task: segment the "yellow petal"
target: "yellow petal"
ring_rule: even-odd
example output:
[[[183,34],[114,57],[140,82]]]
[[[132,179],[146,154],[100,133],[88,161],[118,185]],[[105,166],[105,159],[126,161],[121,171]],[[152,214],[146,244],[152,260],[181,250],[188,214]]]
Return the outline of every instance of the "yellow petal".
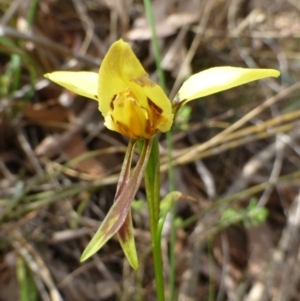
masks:
[[[119,40],[112,44],[104,58],[100,67],[99,72],[99,79],[98,94],[100,99],[99,104],[99,109],[105,117],[111,109],[111,103],[113,98],[121,92],[127,88],[128,88],[132,80],[148,75],[137,58],[133,52],[130,46],[122,40]]]
[[[116,97],[113,102],[113,110],[110,111],[105,119],[105,125],[113,131],[116,124],[117,127],[117,131],[124,135],[129,137],[133,139],[137,139],[141,137],[145,138],[149,138],[152,136],[150,130],[148,135],[146,134],[148,119],[149,121],[148,111],[140,105],[138,101],[134,97],[134,96],[129,88],[127,88]]]
[[[121,40],[112,44],[102,62],[99,72],[99,83],[98,87],[99,103],[99,109],[102,113],[105,119],[105,124],[109,129],[117,131],[133,139],[142,138],[150,139],[158,130],[163,132],[167,131],[171,128],[173,121],[173,116],[171,102],[160,87],[150,79],[148,75],[128,44]]]
[[[250,82],[268,77],[277,77],[281,74],[279,71],[272,69],[255,69],[232,67],[216,67],[214,68],[208,69],[191,76],[189,79],[184,82],[178,93],[177,97],[176,102],[180,102],[182,101],[186,102],[192,100],[196,98],[202,97],[225,90]]]
[[[131,85],[131,87],[135,92],[137,96],[143,99],[142,92],[146,96],[145,100],[147,103],[148,110],[150,115],[157,115],[151,117],[155,120],[156,127],[160,132],[165,132],[169,131],[173,123],[173,119],[174,117],[172,111],[172,105],[170,99],[166,95],[160,86],[150,81],[154,84],[145,84],[140,86],[138,85]],[[137,91],[141,89],[143,90],[141,92]]]
[[[44,76],[54,82],[75,93],[92,99],[98,100],[98,74],[94,72],[80,72],[59,71],[46,74]]]

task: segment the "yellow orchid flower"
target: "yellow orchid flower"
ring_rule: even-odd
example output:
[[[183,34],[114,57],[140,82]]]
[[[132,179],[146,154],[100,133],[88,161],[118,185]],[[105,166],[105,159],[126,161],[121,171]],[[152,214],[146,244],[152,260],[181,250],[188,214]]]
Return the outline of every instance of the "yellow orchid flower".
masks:
[[[184,82],[173,103],[168,98],[160,87],[150,79],[148,75],[128,44],[121,39],[112,44],[103,60],[98,74],[94,72],[75,72],[61,71],[45,74],[46,77],[60,85],[80,95],[97,100],[99,104],[99,109],[105,120],[105,126],[111,130],[116,131],[132,139],[149,139],[159,131],[164,132],[170,130],[176,112],[183,104],[191,100],[235,87],[252,81],[269,77],[278,77],[281,72],[271,69],[255,69],[231,67],[216,67],[197,73]]]
[[[99,104],[99,108],[105,120],[105,126],[111,130],[118,132],[133,139],[137,139],[142,138],[149,139],[159,131],[165,132],[171,129],[173,121],[172,107],[168,98],[163,91],[161,87],[152,81],[127,43],[120,40],[112,45],[102,62],[99,74],[91,72],[55,72],[44,75],[49,79],[78,94],[94,99],[98,100]]]
[[[104,118],[106,127],[130,138],[130,141],[122,168],[114,203],[100,227],[84,251],[81,260],[85,260],[98,251],[114,234],[118,233],[119,240],[126,256],[132,267],[137,269],[138,264],[134,241],[131,219],[130,204],[136,194],[148,161],[152,145],[152,137],[159,131],[164,132],[169,131],[173,123],[174,116],[182,105],[191,100],[202,97],[228,89],[256,80],[268,77],[276,77],[280,75],[279,71],[271,69],[251,69],[231,67],[216,67],[198,73],[192,76],[184,82],[174,100],[170,101],[161,88],[151,80],[128,44],[121,39],[112,44],[101,64],[99,73],[91,72],[72,72],[60,71],[46,74],[45,77],[78,94],[98,101],[99,108]],[[144,147],[139,160],[133,172],[131,174],[131,163],[135,142],[139,139],[145,139]]]

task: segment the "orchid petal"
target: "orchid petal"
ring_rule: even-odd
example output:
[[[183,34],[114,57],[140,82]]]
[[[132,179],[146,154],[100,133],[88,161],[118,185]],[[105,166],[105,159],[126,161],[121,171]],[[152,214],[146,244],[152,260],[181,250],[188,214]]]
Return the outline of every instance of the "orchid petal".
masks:
[[[47,78],[56,83],[73,92],[82,96],[96,100],[98,100],[98,74],[94,72],[81,72],[61,71],[57,71],[43,75]]]
[[[141,138],[149,139],[155,134],[157,130],[164,132],[168,131],[171,127],[173,122],[173,116],[171,102],[165,94],[160,86],[159,86],[151,80],[129,45],[123,41],[119,40],[111,45],[102,62],[99,72],[99,83],[98,87],[99,103],[99,109],[102,113],[105,119],[105,125],[110,129],[121,133],[134,139]]]
[[[250,82],[268,77],[277,77],[281,74],[279,71],[272,69],[254,69],[234,67],[215,67],[203,71],[193,75],[187,80],[182,85],[178,92],[178,96],[176,102],[187,102],[191,100],[209,95],[241,85]]]

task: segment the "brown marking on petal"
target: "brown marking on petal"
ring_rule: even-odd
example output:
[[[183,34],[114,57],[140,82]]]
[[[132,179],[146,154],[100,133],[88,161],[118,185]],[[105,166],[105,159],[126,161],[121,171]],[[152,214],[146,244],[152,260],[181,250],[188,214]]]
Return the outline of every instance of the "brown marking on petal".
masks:
[[[146,134],[150,136],[152,136],[153,131],[153,127],[149,121],[147,122],[146,123],[146,128],[144,129]]]
[[[113,103],[116,99],[118,95],[119,94],[115,94],[112,98],[111,103],[110,101],[110,106],[113,111],[114,109],[114,104]]]
[[[147,100],[150,107],[154,109],[156,113],[160,115],[163,111],[160,107],[155,104],[148,96],[147,99]]]
[[[94,95],[95,98],[98,99],[98,95]]]
[[[158,131],[153,125],[152,126],[150,122],[147,122],[146,124],[145,133],[149,136],[147,137],[151,137],[154,136],[157,132]]]
[[[157,127],[162,124],[162,123],[165,118],[162,116],[163,110],[157,105],[148,97],[147,96],[147,100],[149,107],[148,112],[150,117],[149,120],[146,125],[145,131],[149,136],[150,137],[156,134],[158,130]]]
[[[145,74],[135,79],[132,79],[131,81],[141,86],[142,87],[147,86],[154,87],[156,84],[150,79],[148,74],[146,72]]]

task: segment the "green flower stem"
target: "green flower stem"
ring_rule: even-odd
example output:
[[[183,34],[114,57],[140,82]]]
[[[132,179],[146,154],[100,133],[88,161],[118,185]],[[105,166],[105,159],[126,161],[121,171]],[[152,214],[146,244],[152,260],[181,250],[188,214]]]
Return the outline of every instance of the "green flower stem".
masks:
[[[170,243],[170,252],[169,250],[170,257],[170,261],[169,284],[169,299],[170,301],[174,300],[175,295],[175,291],[176,269],[175,246],[176,240],[176,236],[175,217],[176,213],[175,209],[175,205],[173,205],[171,211],[171,220]],[[172,141],[172,131],[170,130],[167,134],[168,159],[169,169],[168,167],[169,185],[169,191],[171,192],[175,191],[175,178],[174,167],[172,161],[172,150],[173,146]]]
[[[143,0],[146,13],[150,28],[151,28],[153,48],[156,64],[158,75],[159,82],[164,91],[166,91],[166,85],[165,78],[163,70],[161,66],[161,58],[160,49],[156,32],[155,23],[152,7],[151,0]],[[169,282],[170,288],[170,300],[173,300],[175,289],[175,257],[174,248],[176,237],[176,230],[174,226],[175,214],[175,210],[173,207],[172,212],[172,222],[170,242],[170,278]],[[172,141],[171,139],[172,135],[171,131],[167,133],[167,139],[169,159],[169,175],[170,191],[174,190],[175,183],[174,176],[174,169],[171,162],[172,160],[171,155],[172,145]],[[155,246],[158,248],[158,243],[160,248],[160,241],[156,240]],[[159,197],[159,190],[158,192],[158,199]],[[159,162],[159,159],[155,162]],[[158,169],[157,173],[158,175],[159,171]],[[153,240],[155,236],[152,236]]]
[[[152,7],[152,5],[150,0],[143,0],[147,18],[148,20],[152,35],[152,39],[154,55],[155,58],[158,75],[158,79],[160,84],[164,91],[166,91],[166,85],[165,76],[163,70],[161,66],[161,58],[160,49],[156,32],[155,23]]]
[[[146,169],[145,180],[147,199],[151,201],[149,203],[151,207],[152,217],[153,218],[151,222],[155,227],[155,232],[157,226],[160,210],[160,164],[159,147],[156,135],[153,140],[152,148]]]
[[[152,248],[154,264],[154,269],[156,285],[156,292],[158,301],[165,301],[164,288],[163,266],[162,262],[161,251],[161,244],[160,240],[161,239],[157,240],[157,229],[160,210],[160,162],[158,142],[156,135],[153,139],[152,149],[150,155],[146,169],[145,176],[145,181],[146,191],[148,206],[150,221],[150,227]],[[142,144],[139,142],[139,148],[142,149]]]

